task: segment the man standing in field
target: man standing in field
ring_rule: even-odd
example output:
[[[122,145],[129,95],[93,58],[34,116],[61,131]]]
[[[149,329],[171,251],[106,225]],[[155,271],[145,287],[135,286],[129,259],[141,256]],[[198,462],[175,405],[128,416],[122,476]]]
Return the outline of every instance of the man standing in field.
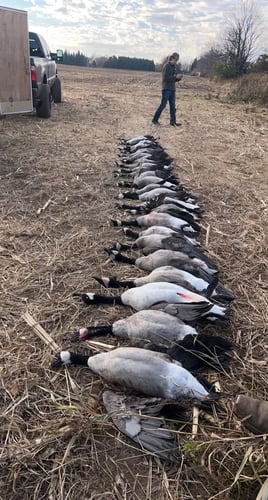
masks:
[[[176,52],[169,56],[168,61],[164,65],[162,71],[162,98],[161,102],[154,115],[152,120],[152,124],[159,125],[158,121],[162,112],[165,108],[169,101],[170,113],[170,125],[175,127],[180,125],[182,125],[176,122],[176,107],[175,103],[176,97],[176,93],[175,82],[182,80],[182,75],[176,76],[176,65],[179,59],[179,54]]]

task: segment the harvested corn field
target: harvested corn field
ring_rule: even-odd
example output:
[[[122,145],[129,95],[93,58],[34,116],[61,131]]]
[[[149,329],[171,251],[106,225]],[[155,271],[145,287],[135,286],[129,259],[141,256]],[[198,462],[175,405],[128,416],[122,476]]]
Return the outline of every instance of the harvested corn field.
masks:
[[[265,437],[252,434],[234,415],[233,403],[239,393],[267,400],[267,252],[266,248],[268,201],[268,110],[257,106],[227,103],[222,87],[201,78],[185,77],[177,89],[177,120],[183,124],[175,129],[169,126],[168,111],[162,113],[160,127],[152,126],[151,119],[160,99],[160,74],[117,71],[59,66],[64,102],[52,106],[51,120],[40,120],[35,115],[15,116],[0,121],[1,229],[0,253],[2,298],[0,311],[2,355],[1,366],[1,447],[0,470],[1,497],[5,500],[38,499],[104,499],[253,500],[267,477],[267,444]],[[117,199],[119,190],[114,173],[119,157],[118,141],[141,134],[152,134],[173,160],[174,172],[189,192],[196,196],[204,212],[202,219],[202,244],[218,264],[222,281],[235,294],[229,324],[221,328],[206,327],[204,331],[220,334],[233,342],[235,346],[230,374],[209,373],[210,380],[217,379],[224,396],[219,413],[213,416],[200,413],[197,427],[192,425],[192,410],[186,424],[179,427],[177,437],[185,453],[181,466],[170,465],[137,448],[117,431],[103,408],[101,393],[109,385],[85,369],[72,367],[56,372],[50,369],[51,358],[59,350],[73,348],[68,339],[75,329],[90,325],[109,324],[132,313],[130,309],[102,305],[86,307],[72,297],[74,291],[101,292],[101,287],[92,279],[93,275],[117,276],[128,279],[144,275],[141,270],[111,261],[104,249],[114,240],[124,241],[121,230],[111,226],[110,219],[123,217]],[[96,339],[110,345],[120,345],[117,338]],[[75,351],[86,353],[90,346],[79,344]],[[106,348],[95,344],[94,350]]]

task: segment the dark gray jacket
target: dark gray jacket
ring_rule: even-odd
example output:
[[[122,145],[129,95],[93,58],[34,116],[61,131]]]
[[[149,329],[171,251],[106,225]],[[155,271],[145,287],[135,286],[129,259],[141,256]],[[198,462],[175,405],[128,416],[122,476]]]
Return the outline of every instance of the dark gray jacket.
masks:
[[[175,92],[176,71],[175,65],[174,65],[169,62],[168,62],[163,66],[162,73],[162,90],[174,90]]]

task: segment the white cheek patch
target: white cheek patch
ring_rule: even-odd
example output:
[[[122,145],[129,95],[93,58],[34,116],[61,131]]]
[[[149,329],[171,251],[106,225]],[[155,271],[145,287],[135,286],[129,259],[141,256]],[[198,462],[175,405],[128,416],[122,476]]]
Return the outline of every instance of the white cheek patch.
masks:
[[[70,356],[70,352],[68,351],[61,351],[60,355],[61,361],[65,364],[70,364],[71,362]]]
[[[79,330],[79,336],[83,337],[87,335],[88,331],[87,328],[82,328],[80,329]]]
[[[89,299],[93,301],[94,299],[95,294],[93,293],[86,293],[86,295]]]

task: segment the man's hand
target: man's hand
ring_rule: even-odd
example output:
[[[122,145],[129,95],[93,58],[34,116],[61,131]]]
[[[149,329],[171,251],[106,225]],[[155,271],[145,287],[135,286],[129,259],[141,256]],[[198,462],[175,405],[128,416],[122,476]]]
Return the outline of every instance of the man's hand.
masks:
[[[181,75],[177,75],[176,77],[176,81],[181,81],[183,76]]]

